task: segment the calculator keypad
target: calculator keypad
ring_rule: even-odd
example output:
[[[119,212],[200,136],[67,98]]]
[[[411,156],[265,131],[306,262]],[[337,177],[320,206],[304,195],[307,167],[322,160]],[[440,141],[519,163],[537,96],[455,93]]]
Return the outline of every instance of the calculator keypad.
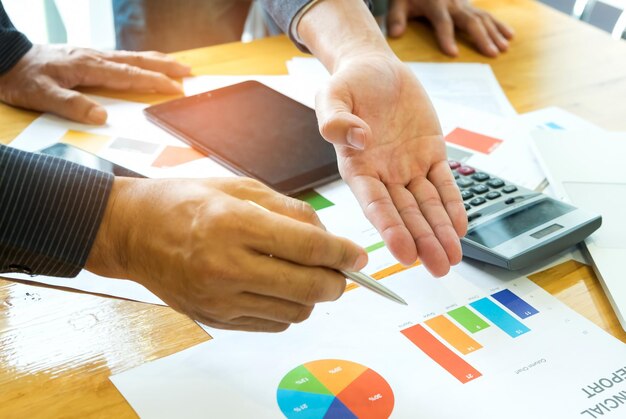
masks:
[[[468,212],[468,221],[472,221],[482,216],[481,212],[491,204],[503,202],[508,205],[514,203],[521,192],[517,186],[506,182],[485,172],[476,170],[475,168],[465,165],[457,161],[449,160],[449,166],[455,178],[457,186],[459,187],[466,211]]]

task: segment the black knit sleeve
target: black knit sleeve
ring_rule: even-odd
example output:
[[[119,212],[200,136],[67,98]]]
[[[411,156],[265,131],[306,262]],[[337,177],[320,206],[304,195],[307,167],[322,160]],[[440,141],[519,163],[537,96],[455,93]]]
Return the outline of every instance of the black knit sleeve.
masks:
[[[54,157],[26,152],[0,145],[0,272],[14,272],[65,277],[76,276],[85,264],[102,219],[113,181],[113,175],[91,169]]]
[[[29,51],[32,46],[32,44],[25,35],[16,30],[8,16],[0,0],[0,75],[1,75],[7,72]]]

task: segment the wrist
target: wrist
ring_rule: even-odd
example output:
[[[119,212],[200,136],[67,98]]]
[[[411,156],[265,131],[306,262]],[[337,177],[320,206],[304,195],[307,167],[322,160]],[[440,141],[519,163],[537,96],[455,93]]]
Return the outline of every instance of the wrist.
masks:
[[[127,279],[131,276],[128,263],[131,247],[130,240],[134,223],[136,192],[142,180],[130,178],[116,177],[114,181],[104,214],[85,266],[87,270],[102,276]]]
[[[326,67],[332,74],[347,61],[366,55],[394,56],[374,18],[365,5],[364,0],[322,0],[313,5],[302,17],[298,25],[297,30],[300,38],[309,49]]]

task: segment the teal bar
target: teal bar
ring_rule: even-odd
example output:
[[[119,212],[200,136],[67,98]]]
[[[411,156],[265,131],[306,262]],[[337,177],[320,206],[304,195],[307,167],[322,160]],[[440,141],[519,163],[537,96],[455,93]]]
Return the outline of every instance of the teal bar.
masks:
[[[509,314],[503,309],[487,297],[486,297],[469,304],[477,311],[510,336],[514,338],[530,331],[530,329]]]

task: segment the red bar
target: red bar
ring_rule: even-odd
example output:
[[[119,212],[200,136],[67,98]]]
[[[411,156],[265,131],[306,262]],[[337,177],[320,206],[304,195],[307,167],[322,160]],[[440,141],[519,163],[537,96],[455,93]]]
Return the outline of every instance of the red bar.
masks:
[[[483,375],[475,369],[442,343],[421,325],[416,325],[401,331],[405,336],[428,356],[461,382],[466,383]]]
[[[489,154],[495,150],[502,142],[502,140],[477,133],[460,128],[456,128],[445,137],[445,141],[455,144],[480,152],[485,154]]]

